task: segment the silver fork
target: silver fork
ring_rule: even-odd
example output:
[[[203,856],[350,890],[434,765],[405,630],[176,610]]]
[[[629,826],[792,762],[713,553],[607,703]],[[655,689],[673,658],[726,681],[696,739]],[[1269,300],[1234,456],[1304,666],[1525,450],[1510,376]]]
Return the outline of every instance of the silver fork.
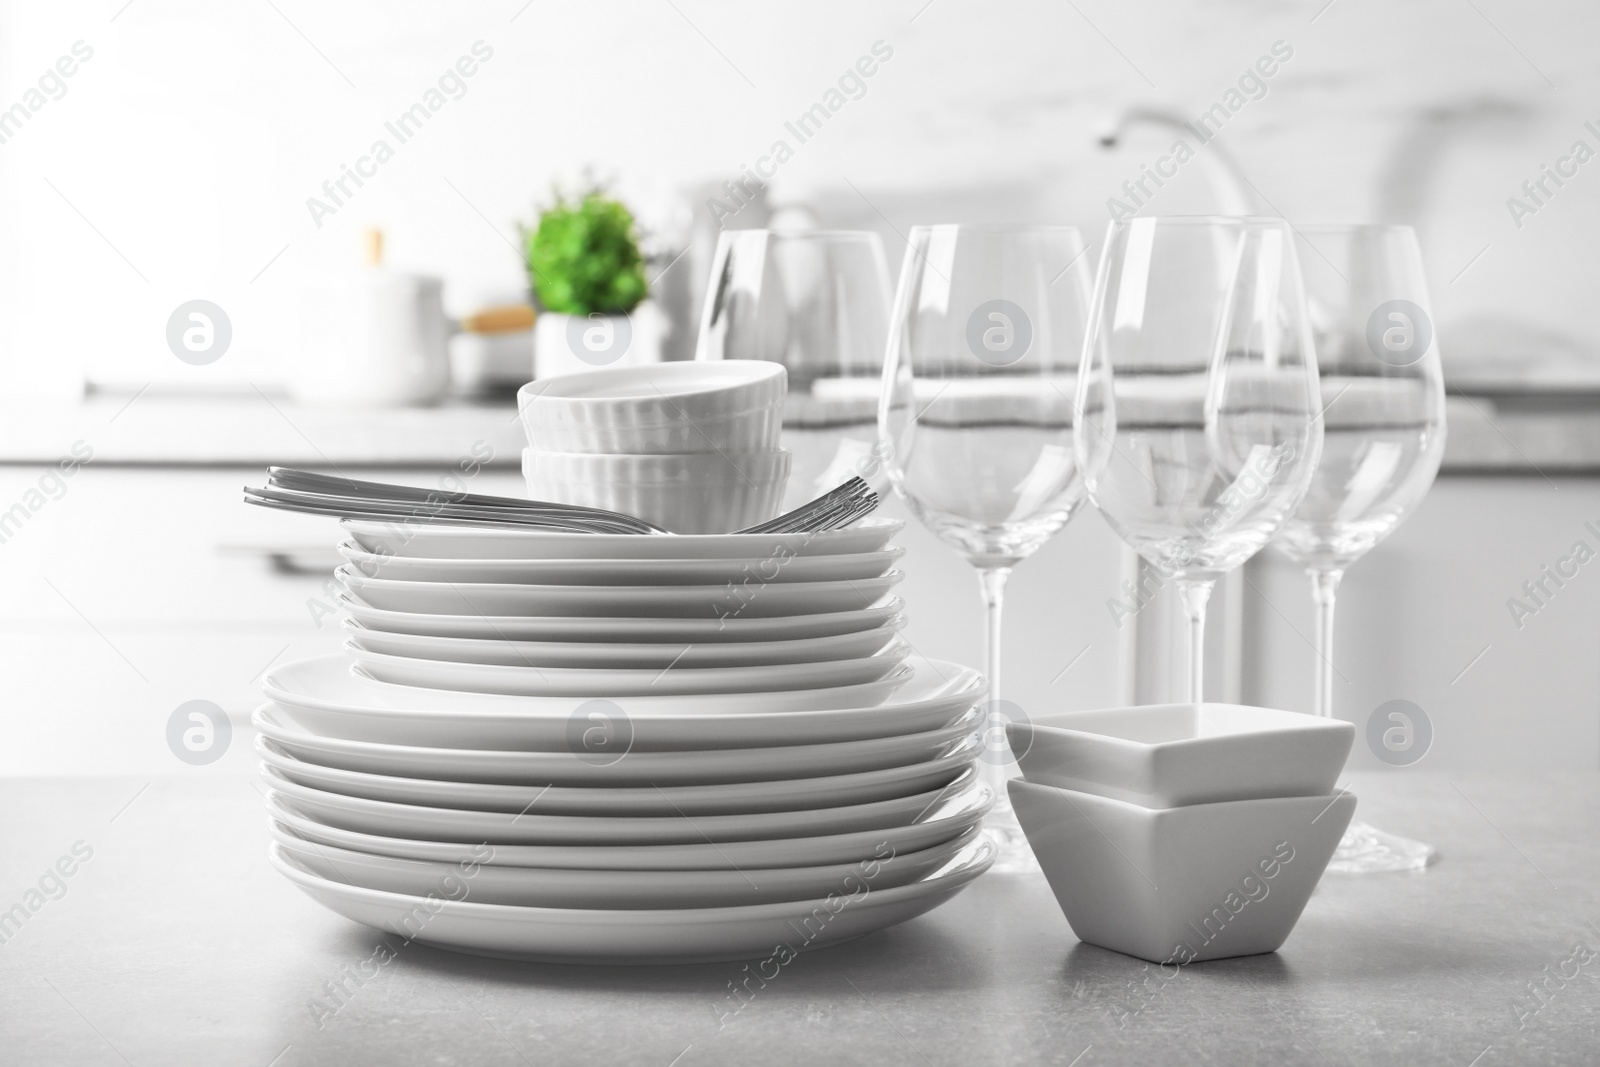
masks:
[[[289,468],[269,467],[267,487],[244,489],[246,503],[280,509],[350,518],[403,520],[450,525],[483,525],[537,528],[575,532],[642,534],[668,534],[664,529],[639,518],[602,509],[470,493],[452,493],[418,487],[351,479]],[[790,512],[736,532],[759,534],[820,532],[843,527],[874,511],[880,501],[877,493],[862,479],[854,476],[834,490]]]

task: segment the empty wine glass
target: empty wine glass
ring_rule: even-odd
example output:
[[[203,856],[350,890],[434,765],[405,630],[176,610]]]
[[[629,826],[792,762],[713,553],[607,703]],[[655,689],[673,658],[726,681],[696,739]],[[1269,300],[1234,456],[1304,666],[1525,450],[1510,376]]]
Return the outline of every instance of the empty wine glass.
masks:
[[[1333,714],[1333,629],[1336,592],[1346,568],[1385,538],[1424,497],[1439,468],[1445,441],[1444,388],[1427,287],[1415,233],[1409,226],[1342,225],[1304,227],[1299,231],[1310,247],[1303,260],[1325,405],[1323,453],[1306,496],[1275,537],[1274,548],[1307,570],[1316,610],[1315,712],[1325,717]],[[1433,859],[1434,849],[1358,822],[1351,825],[1329,869],[1359,872],[1420,869]]]
[[[1174,581],[1189,622],[1188,701],[1201,702],[1205,606],[1217,578],[1260,550],[1297,505],[1310,481],[1321,444],[1317,370],[1292,232],[1283,220],[1228,217],[1145,217],[1112,223],[1100,264],[1078,386],[1076,444],[1089,496],[1118,534],[1152,564],[1161,582]]]
[[[998,802],[987,823],[1001,848],[997,869],[1028,869],[1036,865],[1012,813],[1004,784],[1013,766],[998,721],[1018,717],[1002,699],[1001,616],[1004,585],[1013,567],[1064,526],[1082,501],[1082,482],[1073,451],[1071,401],[1090,297],[1083,239],[1069,227],[983,227],[943,225],[913,228],[894,303],[879,412],[879,428],[890,481],[918,519],[977,566],[987,612],[987,671],[990,683],[989,726],[982,771]]]
[[[880,492],[887,481],[876,455],[876,408],[888,327],[890,282],[880,237],[867,231],[724,230],[719,238],[696,351],[696,359],[765,359],[783,364],[789,374],[781,444],[791,452],[791,471],[779,511],[791,510],[859,474]]]

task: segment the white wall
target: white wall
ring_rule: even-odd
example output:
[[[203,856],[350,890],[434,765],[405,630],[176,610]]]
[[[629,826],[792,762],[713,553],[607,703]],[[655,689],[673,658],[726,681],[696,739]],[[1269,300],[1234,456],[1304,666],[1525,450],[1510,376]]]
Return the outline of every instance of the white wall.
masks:
[[[72,385],[81,364],[100,378],[267,381],[276,376],[298,288],[319,271],[355,261],[362,227],[386,226],[395,261],[446,275],[455,307],[523,287],[509,239],[553,177],[592,167],[615,178],[649,223],[670,228],[672,191],[694,180],[737,175],[880,39],[894,55],[774,179],[779,200],[822,194],[843,207],[858,189],[901,232],[922,212],[978,210],[949,191],[995,189],[987,210],[1104,225],[1106,198],[1171,140],[1145,135],[1112,154],[1092,146],[1094,123],[1113,106],[1164,102],[1193,115],[1214,103],[1279,39],[1294,50],[1264,95],[1232,116],[1221,137],[1253,177],[1263,204],[1297,221],[1400,214],[1421,225],[1449,358],[1527,358],[1600,349],[1600,332],[1584,311],[1597,279],[1591,239],[1600,215],[1600,162],[1585,168],[1518,231],[1504,201],[1579,138],[1600,144],[1581,124],[1594,117],[1596,8],[1571,0],[1531,9],[1502,0],[1369,4],[1240,0],[1129,4],[920,0],[739,4],[726,0],[642,0],[581,5],[499,0],[466,3],[147,0],[0,1],[0,107],[8,107],[80,39],[94,54],[0,151],[0,383]],[[337,215],[316,228],[304,203],[480,39],[494,52],[467,84]],[[211,368],[180,365],[163,345],[164,322],[176,304],[200,296],[222,304],[235,324],[233,352]],[[1161,193],[1151,210],[1198,210],[1210,204],[1197,161]]]

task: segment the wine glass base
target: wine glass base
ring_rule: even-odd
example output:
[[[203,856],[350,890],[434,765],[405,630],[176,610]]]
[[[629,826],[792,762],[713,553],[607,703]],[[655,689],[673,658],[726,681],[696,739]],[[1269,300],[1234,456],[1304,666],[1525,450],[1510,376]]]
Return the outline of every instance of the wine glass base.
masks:
[[[1401,871],[1421,871],[1438,859],[1438,852],[1432,846],[1380,830],[1364,822],[1351,822],[1327,868],[1331,872],[1355,874]]]
[[[1040,867],[1010,804],[1003,807],[997,805],[984,819],[984,832],[997,847],[997,858],[990,871],[998,873],[1025,873],[1039,871]]]

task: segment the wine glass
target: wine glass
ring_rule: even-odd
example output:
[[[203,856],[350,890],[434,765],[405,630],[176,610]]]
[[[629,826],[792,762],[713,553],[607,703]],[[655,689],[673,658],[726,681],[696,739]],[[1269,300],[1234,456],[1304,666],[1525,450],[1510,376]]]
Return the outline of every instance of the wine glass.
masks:
[[[858,474],[881,492],[887,480],[876,455],[876,407],[889,319],[890,282],[880,237],[868,231],[783,231],[763,230],[724,231],[719,238],[696,351],[696,359],[765,359],[783,364],[789,374],[781,444],[791,452],[791,471],[779,511],[790,511]]]
[[[1101,259],[1078,384],[1076,444],[1089,496],[1116,532],[1152,564],[1160,583],[1174,581],[1189,622],[1188,702],[1203,702],[1203,642],[1206,603],[1217,579],[1262,549],[1307,491],[1322,442],[1317,367],[1292,232],[1284,220],[1234,217],[1142,217],[1112,223]]]
[[[1307,570],[1316,613],[1315,713],[1333,715],[1333,627],[1336,592],[1346,568],[1384,539],[1425,496],[1439,468],[1445,441],[1444,388],[1427,287],[1415,233],[1409,226],[1337,225],[1304,227],[1299,231],[1311,250],[1304,258],[1309,306],[1319,359],[1324,404],[1324,449],[1308,493],[1274,539],[1275,549]],[[1329,869],[1357,872],[1422,869],[1436,854],[1429,845],[1391,835],[1359,821],[1351,825]]]
[[[911,232],[893,309],[879,410],[879,432],[890,482],[923,524],[966,555],[977,570],[987,610],[986,666],[991,690],[982,774],[997,800],[987,823],[1000,848],[999,870],[1022,870],[1037,867],[1010,808],[1005,785],[1012,763],[1000,724],[1022,716],[1002,699],[1001,618],[1004,586],[1012,569],[1065,525],[1083,499],[1082,483],[1072,445],[1072,402],[1076,366],[1087,318],[1089,293],[1084,241],[1076,228],[1049,226],[1012,228],[943,225],[915,227]]]

